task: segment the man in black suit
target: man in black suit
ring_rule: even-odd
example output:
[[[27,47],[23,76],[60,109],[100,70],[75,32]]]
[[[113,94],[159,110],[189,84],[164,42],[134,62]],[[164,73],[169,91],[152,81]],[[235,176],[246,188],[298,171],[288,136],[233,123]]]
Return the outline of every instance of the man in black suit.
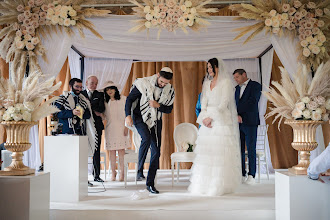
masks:
[[[98,78],[95,76],[89,76],[87,79],[86,84],[87,88],[82,93],[84,96],[90,100],[91,106],[93,113],[94,124],[97,132],[98,143],[97,144],[97,148],[94,153],[93,158],[93,162],[94,170],[93,168],[94,181],[100,182],[104,182],[100,177],[100,147],[101,143],[102,131],[104,127],[102,120],[101,115],[105,110],[104,99],[104,95],[103,93],[96,90],[98,83]]]
[[[260,122],[259,115],[258,104],[261,94],[262,86],[257,82],[253,81],[247,77],[246,71],[243,69],[238,69],[233,72],[234,79],[237,83],[235,94],[235,98],[237,107],[239,128],[240,132],[241,146],[242,166],[242,170],[243,182],[245,182],[246,171],[245,168],[245,144],[247,147],[249,163],[249,169],[248,176],[246,182],[248,184],[255,184],[256,164],[256,151],[257,129]]]

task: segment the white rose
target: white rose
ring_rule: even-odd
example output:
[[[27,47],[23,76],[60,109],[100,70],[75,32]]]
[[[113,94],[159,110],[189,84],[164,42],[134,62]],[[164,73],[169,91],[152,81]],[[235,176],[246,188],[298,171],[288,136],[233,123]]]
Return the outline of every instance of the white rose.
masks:
[[[293,113],[291,113],[293,118],[296,119],[303,117],[302,116],[302,111],[296,108],[291,112]]]
[[[290,8],[290,5],[288,4],[283,4],[282,6],[282,10],[283,12],[287,12]]]
[[[318,108],[318,104],[314,101],[310,101],[307,105],[307,108],[311,110],[316,110]]]
[[[64,19],[68,18],[67,13],[66,11],[62,11],[61,10],[60,17]]]
[[[269,27],[272,26],[272,19],[266,19],[265,21],[265,25]]]
[[[313,49],[311,51],[312,53],[317,55],[318,54],[319,54],[321,50],[320,51],[320,47],[316,46],[317,47],[313,47]]]
[[[35,47],[36,46],[31,43],[29,41],[26,45],[26,48],[30,51],[32,51]]]
[[[322,114],[322,109],[320,108],[318,108],[314,111],[320,114]]]
[[[312,45],[313,45],[317,44],[318,40],[316,37],[314,38],[312,38],[310,42]]]
[[[17,103],[16,105],[15,103],[15,108],[19,111],[25,110],[23,109],[25,108],[24,105],[21,103]]]
[[[323,105],[326,101],[324,97],[320,96],[318,96],[314,98],[314,101],[318,103],[319,105]]]
[[[309,57],[311,53],[311,52],[308,48],[304,48],[303,50],[303,54],[305,57]]]
[[[277,11],[273,9],[273,11],[272,9],[269,13],[269,15],[273,17],[276,16],[277,12]]]
[[[308,42],[306,40],[302,40],[300,43],[302,47],[307,47],[308,46]]]
[[[60,20],[58,16],[52,16],[51,21],[53,25],[54,25],[58,24]]]
[[[187,25],[191,27],[192,25],[193,27],[194,21],[189,19],[187,22]]]
[[[13,120],[10,113],[7,112],[8,110],[3,114],[2,118],[3,120],[8,121]]]
[[[278,34],[280,30],[280,28],[276,27],[275,26],[272,30],[272,31],[274,34]]]
[[[311,116],[312,120],[318,121],[322,119],[322,115],[319,113],[315,111],[312,112],[312,118]]]
[[[158,25],[158,21],[155,19],[154,18],[151,22],[153,26],[157,26]]]
[[[12,118],[16,121],[21,121],[23,119],[23,115],[22,114],[18,114],[14,113],[13,115],[12,113]]]
[[[289,16],[287,13],[283,13],[281,16],[281,19],[286,20],[288,20]]]
[[[329,16],[330,14],[330,10],[328,8],[324,8],[324,13]]]
[[[168,0],[166,3],[166,4],[169,8],[173,8],[174,7],[176,3],[172,0]]]
[[[325,108],[328,110],[330,110],[330,99],[328,99],[325,103]]]
[[[189,8],[190,7],[192,6],[192,2],[190,1],[186,1],[185,4],[185,6]]]
[[[311,114],[310,110],[305,110],[301,113],[303,113],[303,117],[306,119],[310,119],[311,118]]]
[[[310,102],[310,98],[306,96],[307,97],[304,97],[300,100],[306,104]]]
[[[184,17],[180,17],[178,20],[179,25],[180,24],[183,24],[185,22],[185,18]]]
[[[197,12],[196,8],[194,6],[192,9],[191,7],[190,13],[192,14],[196,14]]]
[[[24,10],[24,6],[22,5],[18,5],[16,9],[17,9],[18,12],[23,12]]]
[[[329,114],[323,114],[322,116],[322,120],[325,121],[329,121]]]
[[[180,7],[181,11],[185,12],[187,8],[186,7],[185,5],[181,5]]]
[[[159,6],[155,6],[154,9],[154,10],[156,13],[160,12],[160,10]]]
[[[77,16],[77,12],[76,11],[72,9],[72,10],[69,11],[69,15],[72,17],[73,17]]]
[[[322,43],[324,43],[326,41],[326,37],[322,34],[323,35],[318,35],[318,40]]]
[[[301,2],[297,0],[298,1],[294,1],[294,7],[297,8],[301,7],[302,5],[302,3]]]
[[[316,6],[315,2],[308,2],[307,7],[308,8],[312,9],[316,8]]]
[[[67,27],[70,26],[71,22],[71,20],[67,18],[68,19],[65,19],[63,24],[65,24],[63,25]]]
[[[149,13],[151,9],[150,10],[150,6],[145,6],[144,9],[144,13]]]
[[[71,20],[70,23],[72,26],[76,25],[76,21],[75,20]]]
[[[305,103],[303,102],[299,102],[295,104],[295,108],[296,108],[302,111],[305,109]]]
[[[281,25],[280,24],[279,20],[275,19],[277,20],[273,20],[273,24],[271,25],[276,28],[277,28]]]
[[[15,42],[17,49],[23,49],[25,45],[23,41],[17,41]]]
[[[52,8],[48,8],[47,13],[47,15],[52,16],[56,13],[55,12]]]
[[[39,38],[35,37],[36,38],[32,38],[31,41],[32,44],[36,45],[40,42]]]
[[[195,17],[193,14],[189,14],[188,17],[189,20],[194,20],[194,16]]]
[[[149,22],[150,21],[154,18],[153,17],[152,15],[148,13],[147,15],[146,13],[146,18]]]
[[[11,114],[15,113],[16,110],[14,106],[12,106],[8,108],[6,112],[9,112],[7,113]]]
[[[32,118],[31,113],[30,113],[26,111],[24,111],[22,115],[22,119],[25,121],[31,121]]]
[[[151,26],[151,22],[150,21],[146,21],[145,23],[145,27],[148,28],[152,27]]]

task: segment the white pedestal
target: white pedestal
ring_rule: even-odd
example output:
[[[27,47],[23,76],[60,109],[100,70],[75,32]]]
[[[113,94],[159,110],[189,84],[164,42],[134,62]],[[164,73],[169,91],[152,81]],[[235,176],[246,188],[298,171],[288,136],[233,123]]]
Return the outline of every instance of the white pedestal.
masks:
[[[50,173],[37,173],[32,175],[24,176],[0,176],[0,219],[21,220],[49,220],[50,189]]]
[[[309,220],[313,219],[322,220],[326,220],[330,219],[330,185],[319,181],[311,180],[307,176],[303,175],[295,175],[290,173],[286,171],[275,172],[275,196],[276,216],[276,220]]]
[[[88,136],[45,136],[44,143],[44,170],[50,173],[50,202],[76,202],[82,199],[88,195]]]

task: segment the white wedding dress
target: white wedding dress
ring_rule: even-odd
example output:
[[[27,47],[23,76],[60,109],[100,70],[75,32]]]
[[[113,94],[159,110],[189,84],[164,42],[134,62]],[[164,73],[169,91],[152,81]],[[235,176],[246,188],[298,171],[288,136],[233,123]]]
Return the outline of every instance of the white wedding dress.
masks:
[[[191,183],[188,189],[192,194],[216,196],[234,192],[241,182],[242,177],[241,170],[241,157],[239,141],[239,135],[237,119],[237,113],[234,98],[234,92],[231,80],[226,78],[224,79],[219,79],[217,84],[211,92],[210,85],[210,81],[204,82],[202,96],[202,110],[197,120],[201,126],[198,133],[195,150],[196,156],[192,168],[192,174],[190,179]],[[207,117],[212,118],[212,128],[205,127],[202,122]]]

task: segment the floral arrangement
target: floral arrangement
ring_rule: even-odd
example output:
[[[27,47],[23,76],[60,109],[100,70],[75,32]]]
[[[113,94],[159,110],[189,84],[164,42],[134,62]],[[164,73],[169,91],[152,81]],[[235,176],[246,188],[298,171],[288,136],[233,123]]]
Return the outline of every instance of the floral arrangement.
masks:
[[[186,152],[193,152],[194,148],[194,145],[189,143],[190,142],[183,142],[181,145],[181,151]]]
[[[0,3],[0,12],[3,16],[0,16],[0,25],[7,25],[0,32],[0,38],[3,39],[0,44],[0,56],[8,62],[12,62],[12,67],[16,72],[19,66],[26,66],[29,60],[30,69],[39,68],[36,55],[42,56],[44,60],[48,61],[45,54],[45,49],[41,42],[41,37],[46,37],[52,32],[50,31],[64,30],[70,35],[74,34],[72,27],[76,27],[83,38],[84,36],[83,29],[88,29],[98,37],[102,38],[96,30],[91,22],[86,20],[86,17],[97,16],[104,16],[111,12],[107,10],[98,10],[90,8],[81,8],[82,3],[86,4],[86,1],[80,0],[62,0],[57,1],[47,0],[6,0],[1,2]]]
[[[309,72],[307,69],[306,65],[300,64],[297,71],[292,81],[288,73],[284,68],[280,67],[282,77],[281,84],[275,81],[272,81],[273,88],[269,88],[269,91],[263,93],[274,106],[269,108],[271,111],[266,115],[266,119],[272,116],[276,115],[273,124],[278,118],[279,120],[278,128],[279,127],[283,118],[298,120],[322,120],[327,121],[329,120],[330,106],[330,60],[327,63],[319,65],[314,77],[309,84]]]
[[[187,29],[188,27],[194,31],[198,31],[202,28],[210,24],[205,18],[209,17],[209,13],[219,11],[215,8],[204,8],[204,6],[213,0],[206,1],[198,0],[180,0],[182,1],[174,0],[159,0],[161,1],[155,0],[150,1],[148,0],[142,0],[146,5],[146,7],[134,0],[130,0],[130,2],[138,6],[133,8],[135,14],[141,19],[134,21],[139,24],[131,29],[130,28],[130,32],[134,32],[146,30],[149,31],[149,29],[154,28],[159,29],[158,34],[158,40],[162,29],[166,29],[170,32],[175,32],[178,28],[182,29],[186,33],[188,33]]]
[[[20,75],[24,75],[25,69],[26,68],[20,67],[16,73],[11,68],[11,79],[0,78],[0,121],[36,121],[47,116],[50,114],[60,111],[54,106],[50,104],[59,97],[54,97],[45,102],[43,101],[48,97],[53,94],[54,91],[58,90],[62,83],[60,82],[55,85],[53,85],[55,78],[55,76],[45,81],[43,79],[44,77],[41,72],[37,71],[31,73],[28,77],[24,79]]]
[[[286,35],[299,38],[299,43],[296,48],[300,51],[299,59],[310,68],[311,66],[315,71],[320,63],[325,62],[330,58],[328,53],[330,45],[328,39],[330,38],[328,29],[330,24],[330,2],[318,0],[313,1],[303,0],[297,0],[288,2],[284,0],[283,1],[273,0],[252,0],[253,5],[245,4],[231,5],[231,9],[239,12],[240,18],[257,20],[259,22],[254,25],[237,29],[235,29],[241,33],[234,39],[238,39],[251,31],[255,31],[244,41],[246,43],[263,30],[267,33],[275,34],[279,36]]]

